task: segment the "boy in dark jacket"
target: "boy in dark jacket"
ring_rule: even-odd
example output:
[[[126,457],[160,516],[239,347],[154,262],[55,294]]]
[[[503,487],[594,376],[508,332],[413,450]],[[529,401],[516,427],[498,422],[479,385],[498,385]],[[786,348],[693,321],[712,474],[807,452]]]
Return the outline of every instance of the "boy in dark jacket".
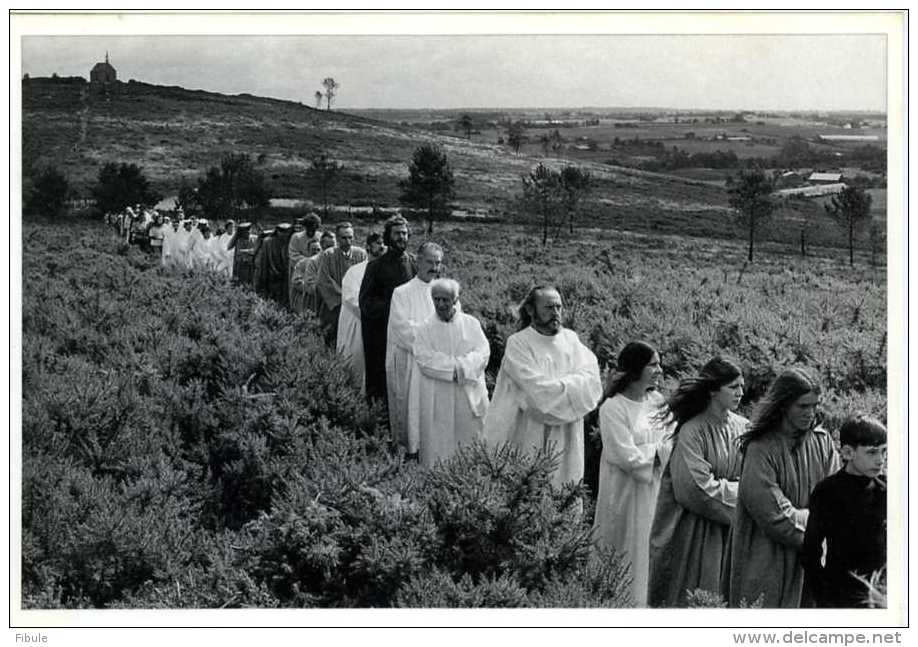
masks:
[[[804,539],[802,560],[808,586],[818,607],[867,607],[868,587],[858,577],[869,580],[872,573],[886,567],[886,483],[885,468],[887,433],[881,422],[867,416],[859,415],[844,421],[840,431],[841,454],[846,464],[840,471],[817,484],[809,499],[809,515]]]

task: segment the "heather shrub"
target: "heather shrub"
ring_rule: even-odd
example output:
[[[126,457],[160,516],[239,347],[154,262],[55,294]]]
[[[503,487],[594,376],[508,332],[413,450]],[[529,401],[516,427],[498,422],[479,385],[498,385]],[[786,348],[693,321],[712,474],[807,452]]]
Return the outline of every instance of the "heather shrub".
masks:
[[[130,483],[117,484],[110,476],[97,476],[69,461],[46,455],[24,457],[23,465],[23,525],[30,532],[22,556],[24,594],[41,596],[41,592],[54,591],[53,602],[60,606],[87,604],[96,607],[104,606],[130,592],[151,579],[181,570],[183,561],[193,552],[196,507],[183,474],[174,472],[164,460],[150,466],[149,473]]]
[[[727,608],[727,602],[719,592],[713,592],[699,588],[687,592],[686,601],[687,608]],[[750,603],[744,597],[740,602],[738,608],[745,609],[749,609],[762,608],[764,601],[764,593]]]
[[[557,575],[577,568],[588,558],[590,551],[590,528],[581,519],[581,502],[585,493],[582,485],[571,484],[558,491],[550,486],[551,474],[558,462],[558,455],[550,452],[526,453],[506,444],[492,450],[480,443],[462,448],[454,457],[427,473],[423,488],[437,534],[437,561],[457,578],[466,573],[474,579],[512,573],[526,589],[542,589]]]
[[[234,574],[239,555],[211,556],[218,538],[267,512],[311,460],[326,461],[330,448],[313,451],[310,444],[327,434],[356,447],[343,455],[382,456],[379,409],[368,409],[346,370],[315,336],[315,320],[294,317],[210,275],[166,274],[152,258],[104,236],[83,235],[75,245],[64,230],[36,226],[29,231],[23,270],[26,289],[23,300],[23,602],[27,605],[54,607],[233,605],[275,606],[281,603],[264,585]]]
[[[165,272],[153,258],[84,223],[58,229],[28,223],[23,236],[22,604],[27,608],[332,607],[573,607],[629,605],[629,567],[618,554],[597,554],[590,546],[591,502],[582,484],[553,489],[549,476],[556,460],[551,452],[530,455],[505,447],[470,446],[427,472],[389,448],[383,409],[367,406],[349,372],[319,338],[316,318],[295,316],[211,274]],[[621,239],[605,234],[533,250],[522,236],[499,230],[489,248],[490,230],[446,227],[452,273],[463,285],[463,309],[479,318],[492,347],[486,382],[492,389],[507,337],[516,330],[514,308],[534,282],[560,284],[567,306],[566,321],[594,351],[606,371],[625,342],[641,338],[661,349],[668,387],[718,352],[726,351],[742,363],[747,385],[742,412],[748,413],[773,378],[788,365],[808,366],[824,384],[823,425],[834,431],[846,415],[863,409],[885,421],[885,288],[874,276],[816,260],[810,265],[765,256],[751,269],[726,247],[715,250],[691,242]]]
[[[383,454],[323,425],[313,442],[305,450],[299,474],[292,475],[271,510],[246,526],[247,545],[246,568],[257,579],[264,582],[285,606],[389,606],[395,593],[405,580],[422,570],[429,559],[428,547],[433,541],[433,531],[426,509],[414,499],[415,481],[408,467],[400,458]]]
[[[395,606],[410,608],[514,608],[531,606],[525,589],[508,573],[495,578],[484,577],[476,584],[470,575],[466,574],[456,580],[448,573],[438,569],[434,569],[424,574],[413,578],[404,585],[396,597]]]

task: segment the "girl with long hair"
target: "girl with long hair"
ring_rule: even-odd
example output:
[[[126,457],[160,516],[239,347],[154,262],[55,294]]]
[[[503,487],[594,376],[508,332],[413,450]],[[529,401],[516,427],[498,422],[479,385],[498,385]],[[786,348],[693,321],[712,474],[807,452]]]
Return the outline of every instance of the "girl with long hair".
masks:
[[[662,371],[658,351],[644,342],[633,342],[626,345],[617,358],[617,372],[612,374],[599,414],[600,429],[603,445],[593,534],[597,545],[605,548],[612,547],[626,554],[632,565],[632,596],[636,606],[647,606],[648,551],[651,522],[663,467],[668,458],[669,442],[663,425],[655,416],[664,398],[656,391]]]
[[[735,511],[739,479],[738,438],[745,430],[749,420],[735,413],[744,393],[744,381],[741,368],[727,358],[715,357],[706,363],[697,376],[682,380],[657,417],[662,421],[674,423],[672,454],[663,472],[650,538],[650,566],[648,602],[651,607],[686,606],[686,592],[699,588],[719,593],[729,548],[729,532]]]
[[[730,563],[725,577],[729,605],[736,608],[744,600],[750,604],[762,597],[764,607],[796,608],[807,604],[804,594],[801,552],[807,520],[810,493],[818,482],[837,471],[839,464],[838,456],[829,433],[818,424],[819,385],[806,371],[795,368],[785,371],[775,380],[758,406],[749,429],[741,438],[742,464],[731,546]]]

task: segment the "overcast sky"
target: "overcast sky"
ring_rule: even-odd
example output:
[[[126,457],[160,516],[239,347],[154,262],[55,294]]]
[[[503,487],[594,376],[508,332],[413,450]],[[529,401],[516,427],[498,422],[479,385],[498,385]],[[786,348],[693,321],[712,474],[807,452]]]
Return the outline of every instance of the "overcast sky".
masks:
[[[772,35],[484,36],[27,36],[22,38],[22,72],[35,76],[89,76],[89,69],[108,52],[120,78],[232,94],[243,93],[312,103],[323,78],[333,76],[340,85],[335,106],[340,109],[361,108],[663,107],[685,109],[886,110],[886,40],[883,35]]]

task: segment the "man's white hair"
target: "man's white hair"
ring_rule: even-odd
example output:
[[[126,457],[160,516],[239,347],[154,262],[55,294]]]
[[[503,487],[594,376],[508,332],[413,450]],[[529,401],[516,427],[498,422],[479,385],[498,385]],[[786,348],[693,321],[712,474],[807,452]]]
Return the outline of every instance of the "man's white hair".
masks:
[[[440,278],[432,280],[430,286],[431,294],[437,291],[450,293],[454,298],[458,298],[460,291],[460,285],[456,280],[449,278]]]
[[[443,249],[440,245],[435,242],[431,241],[426,241],[420,245],[417,251],[417,256],[422,256],[429,250],[434,252],[438,252],[443,253]]]

